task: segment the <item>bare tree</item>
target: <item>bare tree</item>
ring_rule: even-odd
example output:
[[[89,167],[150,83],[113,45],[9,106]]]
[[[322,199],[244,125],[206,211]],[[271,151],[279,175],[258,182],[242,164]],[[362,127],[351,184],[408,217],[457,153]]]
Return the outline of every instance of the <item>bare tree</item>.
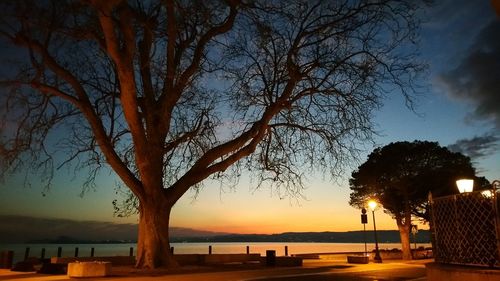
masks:
[[[131,0],[41,1],[2,1],[0,31],[4,54],[11,54],[12,69],[17,69],[16,75],[4,74],[2,84],[11,90],[2,96],[3,116],[1,147],[3,173],[33,164],[49,177],[54,173],[56,154],[66,156],[57,166],[69,164],[90,168],[89,183],[101,167],[109,165],[137,199],[140,216],[137,261],[137,267],[177,266],[170,251],[168,229],[171,208],[189,188],[197,188],[209,177],[236,180],[244,168],[249,169],[261,183],[269,184],[284,196],[300,192],[306,172],[318,169],[336,176],[350,157],[356,153],[356,143],[370,139],[372,132],[371,112],[380,106],[382,97],[394,90],[400,92],[411,103],[415,76],[424,68],[415,59],[414,41],[418,25],[415,14],[419,7],[418,1],[237,1],[135,1]]]

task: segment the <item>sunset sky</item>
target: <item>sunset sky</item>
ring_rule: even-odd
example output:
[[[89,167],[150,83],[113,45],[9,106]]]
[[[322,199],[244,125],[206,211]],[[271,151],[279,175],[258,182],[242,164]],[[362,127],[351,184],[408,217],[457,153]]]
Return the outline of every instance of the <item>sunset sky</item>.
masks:
[[[388,97],[383,108],[376,112],[376,121],[380,135],[374,139],[378,147],[395,141],[432,140],[471,157],[480,175],[485,176],[489,181],[500,178],[500,21],[488,1],[445,0],[437,3],[423,15],[421,46],[422,58],[428,62],[430,69],[424,94],[418,100],[415,112],[409,110],[402,99],[396,94]],[[187,192],[173,209],[171,225],[212,231],[242,233],[276,233],[294,231],[342,231],[363,229],[360,220],[360,211],[348,205],[350,191],[347,182],[350,174],[375,147],[367,143],[359,163],[353,162],[351,166],[346,168],[345,176],[334,182],[320,174],[311,175],[302,197],[281,199],[265,187],[255,190],[253,181],[245,176],[233,190],[216,182],[206,182],[205,187],[196,197],[194,192]],[[106,171],[101,172],[96,182],[96,189],[88,191],[81,198],[82,180],[74,177],[71,169],[62,168],[56,171],[56,177],[50,190],[46,192],[32,178],[30,187],[25,187],[23,177],[19,175],[12,176],[0,183],[0,215],[17,215],[126,223],[137,223],[138,217],[118,218],[113,216],[112,200],[118,198],[115,192],[116,175]],[[380,210],[376,212],[378,229],[396,229],[396,223]],[[368,228],[372,227],[370,218]]]

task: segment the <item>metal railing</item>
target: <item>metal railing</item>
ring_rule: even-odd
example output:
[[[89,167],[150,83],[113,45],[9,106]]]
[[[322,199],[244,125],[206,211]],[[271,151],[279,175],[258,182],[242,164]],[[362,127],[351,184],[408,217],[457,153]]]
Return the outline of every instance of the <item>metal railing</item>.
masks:
[[[430,224],[434,258],[435,262],[489,267],[500,268],[500,193],[496,190],[481,191],[459,194],[445,197],[433,198],[430,194],[429,199],[431,215],[431,220]]]

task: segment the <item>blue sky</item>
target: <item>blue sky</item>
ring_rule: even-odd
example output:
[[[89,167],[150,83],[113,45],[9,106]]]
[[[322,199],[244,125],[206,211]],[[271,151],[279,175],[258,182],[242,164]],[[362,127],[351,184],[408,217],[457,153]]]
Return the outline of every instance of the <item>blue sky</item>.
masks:
[[[499,52],[500,28],[494,28],[499,22],[488,1],[458,1],[446,0],[438,3],[423,15],[421,46],[422,57],[429,65],[429,74],[423,81],[422,96],[417,100],[415,112],[406,108],[404,101],[396,92],[388,96],[383,107],[374,115],[379,134],[374,140],[378,147],[396,141],[430,140],[435,141],[471,156],[480,174],[491,180],[500,179],[500,100],[499,73],[500,65]],[[268,189],[255,190],[250,180],[244,178],[235,189],[221,188],[218,183],[208,182],[196,199],[189,191],[174,208],[171,225],[209,230],[246,233],[272,233],[290,231],[340,231],[362,229],[359,219],[359,211],[348,205],[349,189],[346,181],[352,169],[347,168],[344,178],[333,183],[319,175],[312,175],[304,193],[306,198],[301,200],[287,199],[281,200]],[[20,215],[81,220],[110,221],[122,223],[137,222],[137,217],[121,218],[113,217],[112,200],[116,198],[115,190],[116,176],[104,170],[98,177],[95,190],[89,190],[81,197],[81,181],[65,168],[58,170],[51,189],[46,192],[33,179],[30,187],[25,186],[21,177],[10,177],[0,184],[0,215]],[[380,211],[379,229],[396,229],[395,223]],[[370,144],[365,144],[365,153],[360,161],[375,147]],[[357,163],[353,162],[351,168],[357,167]]]

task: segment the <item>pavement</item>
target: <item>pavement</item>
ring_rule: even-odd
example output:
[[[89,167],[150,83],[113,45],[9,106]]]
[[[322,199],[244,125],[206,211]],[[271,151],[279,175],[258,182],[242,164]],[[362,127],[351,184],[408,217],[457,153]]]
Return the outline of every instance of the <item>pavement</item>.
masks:
[[[412,261],[392,260],[381,263],[359,264],[349,264],[345,262],[336,260],[304,260],[303,267],[266,267],[258,265],[229,265],[210,267],[185,267],[174,270],[161,269],[155,270],[141,270],[130,267],[113,267],[113,276],[97,278],[78,278],[82,280],[117,281],[147,281],[151,280],[164,281],[299,281],[303,280],[312,281],[325,281],[336,280],[341,281],[364,280],[391,280],[398,281],[402,280],[417,281],[426,281],[425,263],[433,261],[433,259]],[[27,281],[38,281],[75,280],[63,275],[56,275],[38,274],[34,272],[14,272],[4,269],[0,269],[0,280]]]

